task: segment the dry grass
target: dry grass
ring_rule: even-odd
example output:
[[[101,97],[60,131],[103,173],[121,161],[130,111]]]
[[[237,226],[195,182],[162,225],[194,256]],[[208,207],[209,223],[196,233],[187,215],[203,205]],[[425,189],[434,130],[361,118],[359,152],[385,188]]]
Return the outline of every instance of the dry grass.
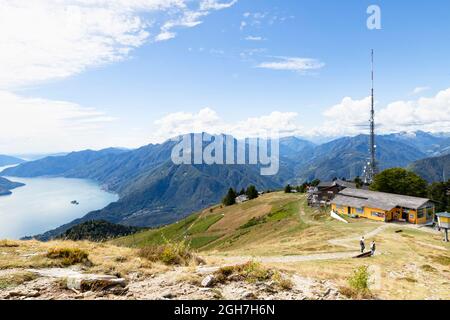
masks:
[[[29,281],[36,279],[36,275],[30,272],[22,271],[17,271],[11,273],[0,276],[0,290],[15,287]]]
[[[235,266],[229,266],[223,267],[214,273],[215,281],[217,283],[225,283],[233,281],[245,281],[251,283],[273,281],[273,283],[283,290],[291,290],[293,287],[293,282],[289,279],[283,276],[280,272],[269,269],[263,266],[257,262],[251,261],[244,264]]]
[[[0,248],[12,248],[19,247],[19,243],[18,245],[16,242],[8,240],[4,239],[6,240],[0,240]]]
[[[92,264],[88,257],[89,256],[87,252],[78,248],[52,248],[47,252],[46,257],[50,259],[54,259],[58,261],[63,266],[69,266],[77,264],[83,264],[89,266]]]
[[[188,266],[193,264],[196,265],[202,264],[205,262],[203,260],[191,251],[189,247],[182,242],[178,243],[168,243],[164,245],[155,245],[142,248],[139,251],[139,256],[148,260],[152,262],[161,262],[167,265],[177,265]]]
[[[144,275],[148,275],[160,272],[164,272],[167,268],[163,264],[157,263],[153,263],[138,256],[138,249],[119,247],[103,243],[94,243],[86,241],[72,242],[74,241],[58,241],[42,242],[34,241],[16,241],[17,247],[0,248],[0,270],[17,268],[21,269],[32,268],[40,268],[61,267],[61,259],[54,259],[47,257],[47,253],[54,248],[76,248],[85,252],[90,253],[88,257],[92,264],[82,266],[87,272],[114,275],[119,274],[123,276],[136,273]]]

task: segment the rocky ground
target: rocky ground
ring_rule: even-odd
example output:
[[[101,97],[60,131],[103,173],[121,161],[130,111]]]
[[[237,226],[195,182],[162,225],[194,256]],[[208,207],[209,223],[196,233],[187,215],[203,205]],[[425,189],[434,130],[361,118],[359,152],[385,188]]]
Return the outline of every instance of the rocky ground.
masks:
[[[205,299],[223,299],[227,300],[244,299],[253,299],[268,300],[272,299],[291,300],[320,299],[343,299],[338,290],[331,282],[304,278],[294,275],[289,276],[293,288],[281,289],[272,281],[262,281],[251,283],[247,281],[234,280],[223,283],[215,283],[213,275],[200,268],[196,270],[178,267],[171,270],[149,276],[137,273],[131,274],[127,280],[109,276],[83,274],[75,268],[67,269],[56,268],[48,269],[31,269],[25,270],[11,269],[0,271],[1,276],[13,275],[19,272],[33,274],[32,279],[12,288],[0,289],[0,299],[15,299],[24,300],[47,299],[57,300],[78,299],[90,300],[95,299],[143,299],[147,300],[164,299],[192,299],[196,300]]]

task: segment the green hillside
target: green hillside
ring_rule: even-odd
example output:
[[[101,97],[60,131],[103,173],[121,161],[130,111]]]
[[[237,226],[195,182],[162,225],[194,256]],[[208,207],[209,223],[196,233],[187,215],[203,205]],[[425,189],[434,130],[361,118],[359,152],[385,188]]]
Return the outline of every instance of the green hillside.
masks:
[[[203,251],[226,253],[234,252],[263,255],[284,253],[289,254],[304,252],[318,252],[331,248],[323,245],[328,239],[332,239],[338,235],[345,235],[372,227],[372,222],[364,220],[354,221],[356,228],[349,228],[336,222],[330,218],[327,211],[308,207],[306,203],[306,196],[301,194],[287,194],[280,192],[267,194],[248,202],[228,207],[216,206],[190,216],[173,224],[160,228],[146,231],[113,240],[114,244],[131,247],[141,247],[160,244],[169,241],[173,242],[186,241],[192,248]],[[307,237],[312,233],[316,234],[315,238]],[[343,248],[336,248],[337,252]]]

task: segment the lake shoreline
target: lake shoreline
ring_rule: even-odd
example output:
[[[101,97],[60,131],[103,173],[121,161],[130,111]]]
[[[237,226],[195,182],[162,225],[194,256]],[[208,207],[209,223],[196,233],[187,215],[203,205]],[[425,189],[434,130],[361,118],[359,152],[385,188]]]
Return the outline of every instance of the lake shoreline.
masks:
[[[109,204],[118,200],[119,196],[104,186],[95,181],[84,179],[57,177],[47,177],[25,178],[8,176],[7,179],[12,179],[20,183],[25,183],[25,186],[18,188],[10,195],[0,197],[0,238],[18,239],[32,235],[39,234],[58,227],[76,219],[84,217],[87,213],[104,208]],[[73,200],[78,201],[77,205],[73,204]]]

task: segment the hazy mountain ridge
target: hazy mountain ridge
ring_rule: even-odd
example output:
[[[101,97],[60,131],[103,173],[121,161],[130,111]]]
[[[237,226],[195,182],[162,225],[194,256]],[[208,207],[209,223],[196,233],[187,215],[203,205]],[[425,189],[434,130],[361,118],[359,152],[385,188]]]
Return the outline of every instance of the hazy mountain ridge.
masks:
[[[315,147],[311,155],[302,155],[299,159],[301,166],[297,179],[300,181],[310,181],[314,179],[326,180],[330,180],[336,177],[340,178],[343,177],[351,179],[362,175],[364,167],[368,160],[369,140],[369,136],[365,135],[361,135],[354,137],[344,137],[322,145]],[[426,154],[410,144],[406,144],[392,137],[380,136],[376,136],[377,150],[377,157],[380,169],[385,169],[395,167],[404,167],[417,160],[426,157]]]
[[[25,160],[21,159],[20,158],[6,155],[0,155],[0,167],[2,166],[6,166],[13,165],[25,162]]]
[[[415,172],[421,176],[429,182],[446,181],[450,179],[450,154],[448,154],[443,156],[437,157],[428,158],[417,161],[410,165],[410,169]]]

